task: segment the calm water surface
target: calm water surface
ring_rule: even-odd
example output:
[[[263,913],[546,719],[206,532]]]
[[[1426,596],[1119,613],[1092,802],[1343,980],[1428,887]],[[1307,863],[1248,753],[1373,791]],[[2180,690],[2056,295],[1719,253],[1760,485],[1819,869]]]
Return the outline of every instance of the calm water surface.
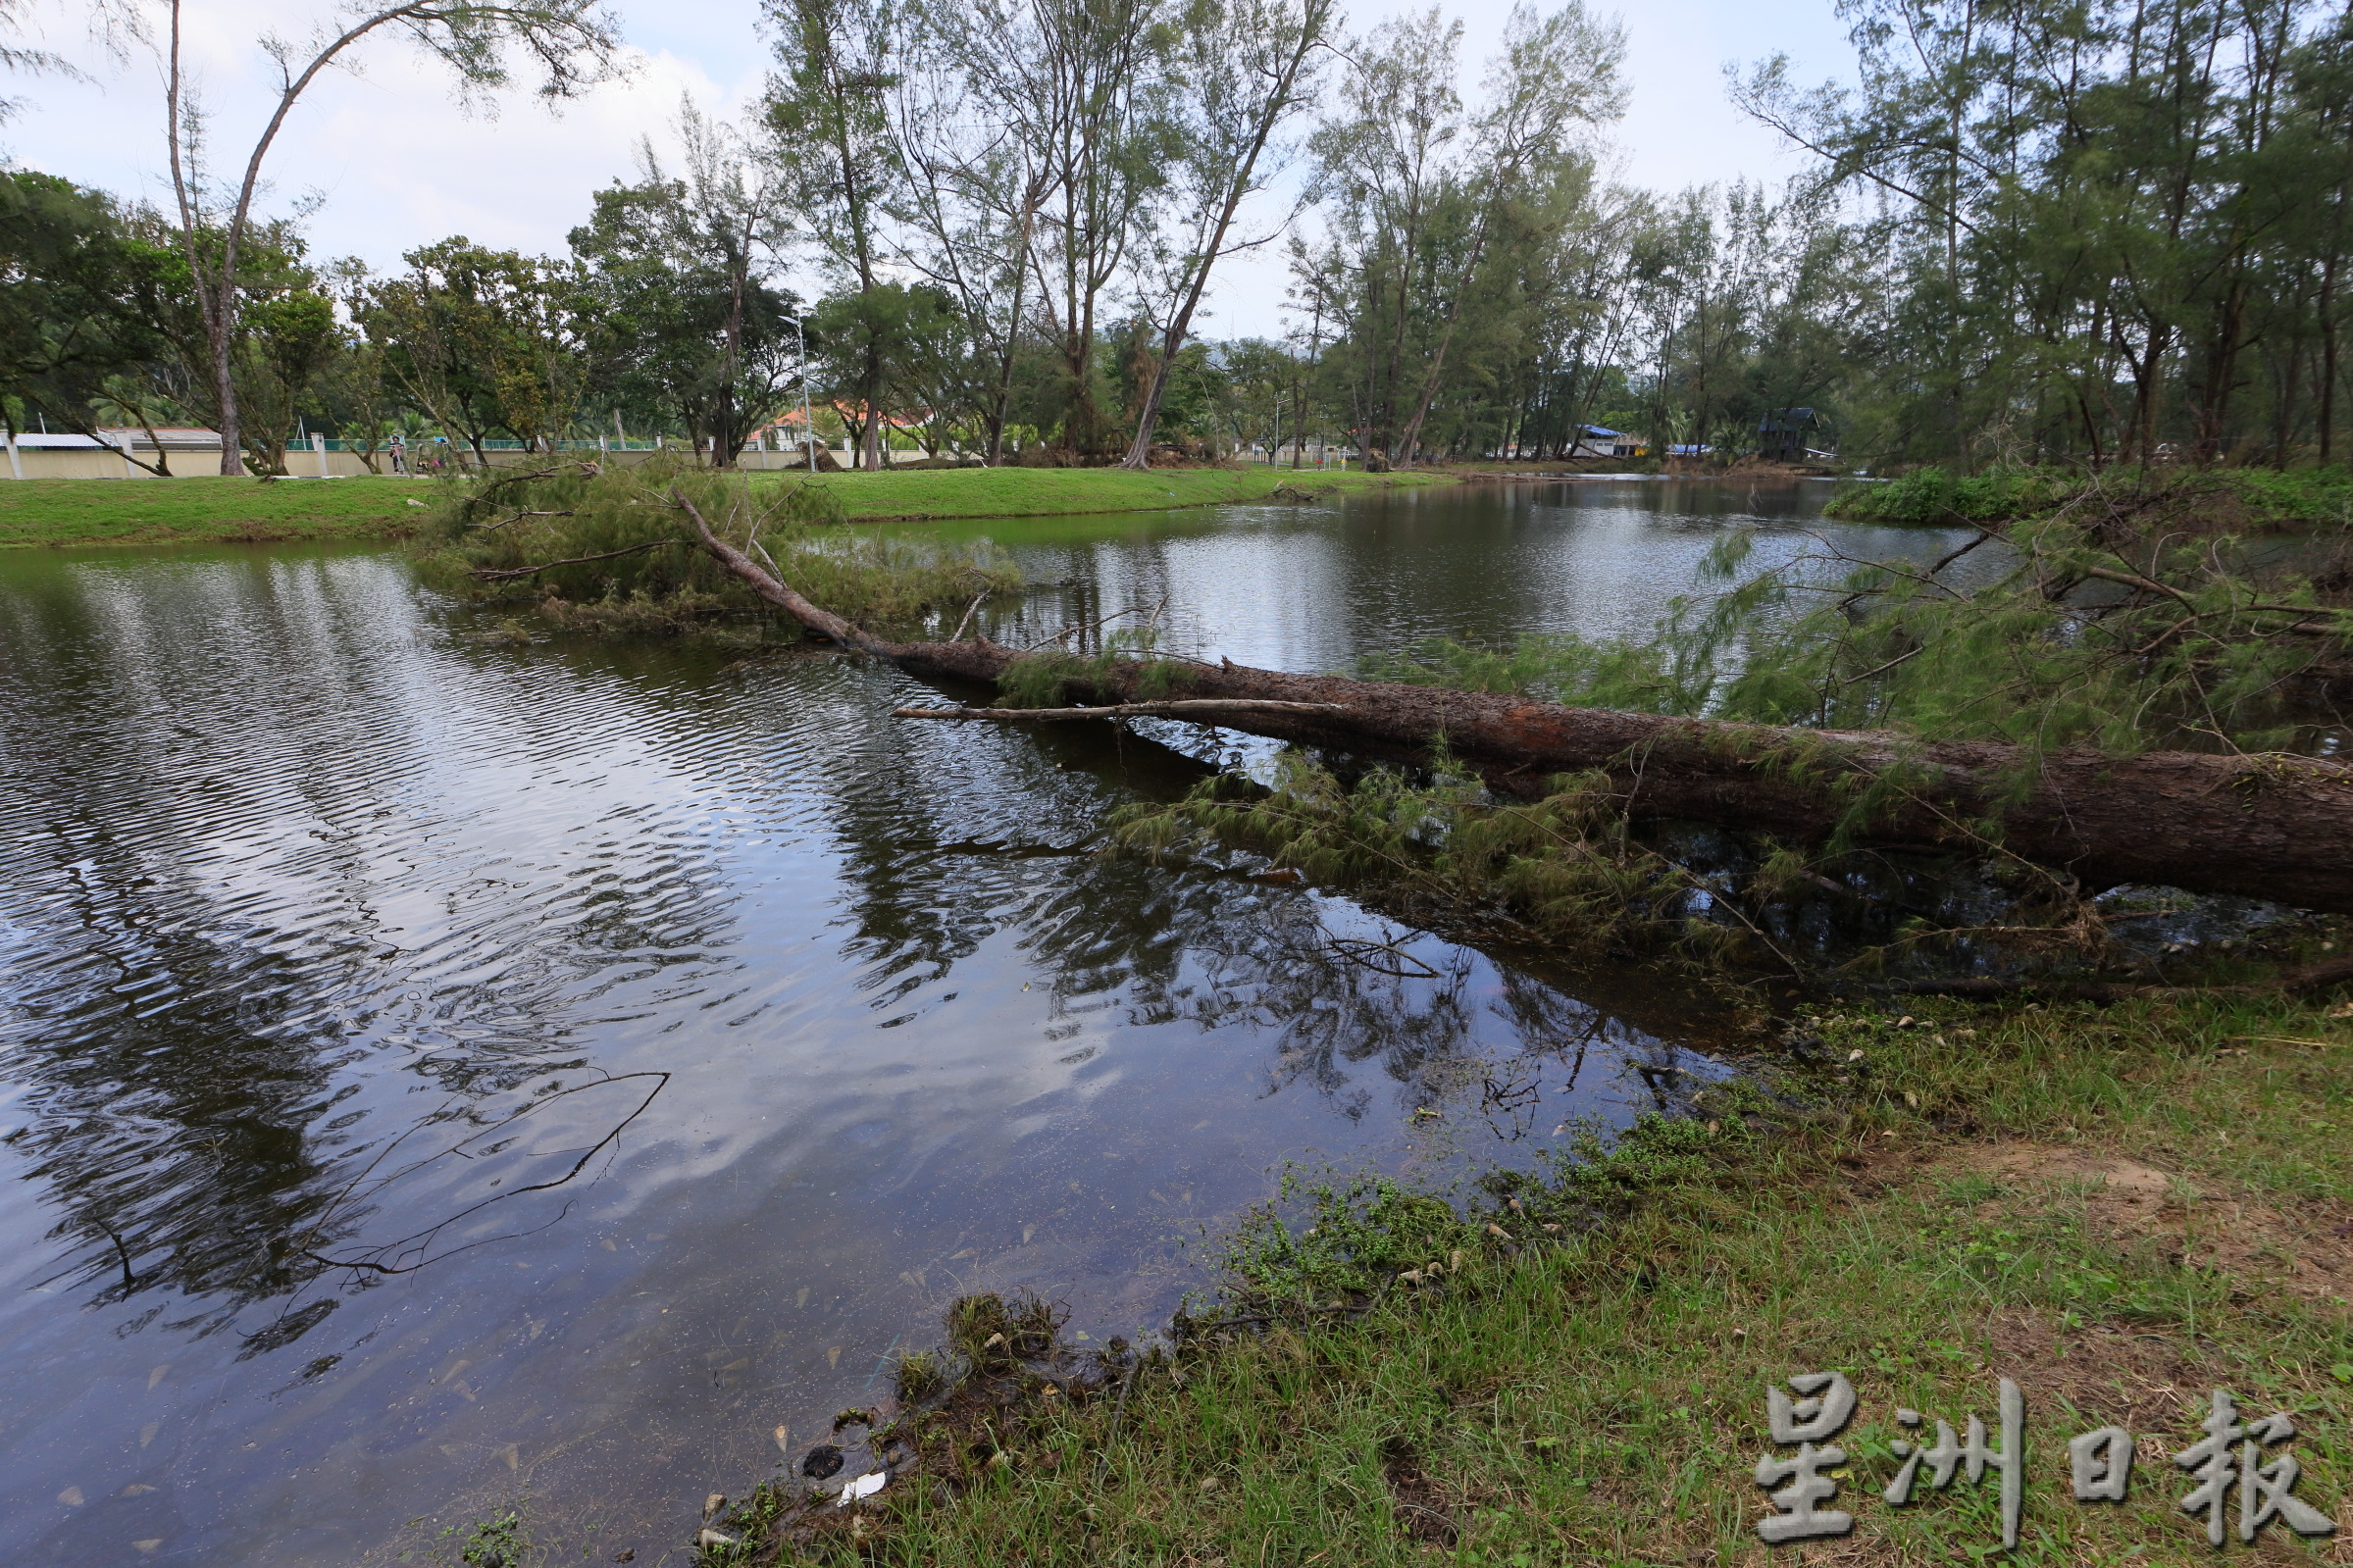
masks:
[[[1623,1119],[1649,1100],[1633,1063],[1707,1065],[1712,1026],[1671,986],[1642,971],[1575,978],[1398,928],[1341,900],[1227,875],[1098,860],[1086,846],[1110,806],[1186,788],[1217,744],[1202,735],[909,725],[887,712],[930,691],[895,671],[820,652],[736,664],[713,652],[578,641],[518,643],[420,590],[392,552],[263,549],[0,554],[0,1562],[304,1564],[396,1558],[490,1504],[525,1494],[549,1535],[652,1561],[687,1537],[706,1490],[736,1491],[820,1439],[834,1409],[885,1399],[895,1351],[935,1342],[939,1308],[965,1290],[1034,1289],[1064,1299],[1092,1338],[1148,1333],[1200,1279],[1200,1239],[1265,1195],[1286,1160],[1445,1177],[1545,1148],[1572,1116]],[[1336,669],[1425,635],[1639,632],[1726,529],[1754,531],[1765,554],[1805,545],[1822,486],[1767,488],[1651,483],[1414,494],[1313,507],[986,525],[1043,586],[998,631],[1047,632],[1131,603],[1156,604],[1186,650],[1288,669]],[[1341,957],[1334,936],[1395,939],[1416,962],[1389,976]],[[1854,554],[1936,551],[1941,535],[1842,528]]]

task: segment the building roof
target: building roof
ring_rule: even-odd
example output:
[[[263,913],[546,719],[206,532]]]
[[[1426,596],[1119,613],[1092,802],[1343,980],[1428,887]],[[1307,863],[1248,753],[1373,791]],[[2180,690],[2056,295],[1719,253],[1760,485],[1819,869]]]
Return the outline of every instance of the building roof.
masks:
[[[927,409],[913,412],[886,413],[883,417],[888,428],[902,430],[917,430],[931,419],[931,411]],[[751,434],[758,435],[772,430],[784,430],[798,428],[802,422],[802,410],[797,406],[793,406]],[[863,420],[865,413],[864,404],[837,400],[826,405],[844,421]]]
[[[20,447],[33,449],[120,450],[127,445],[146,449],[150,444],[145,430],[133,428],[100,428],[98,438],[78,433],[19,431],[14,439]],[[218,447],[220,434],[209,430],[194,428],[158,428],[154,435],[167,447],[189,446]]]

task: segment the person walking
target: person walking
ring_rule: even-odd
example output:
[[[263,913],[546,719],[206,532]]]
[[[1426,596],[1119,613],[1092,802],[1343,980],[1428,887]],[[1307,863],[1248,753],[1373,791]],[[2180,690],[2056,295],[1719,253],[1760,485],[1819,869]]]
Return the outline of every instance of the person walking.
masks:
[[[407,461],[407,452],[403,435],[398,431],[394,431],[390,436],[388,448],[392,471],[396,475],[404,475],[408,474]]]

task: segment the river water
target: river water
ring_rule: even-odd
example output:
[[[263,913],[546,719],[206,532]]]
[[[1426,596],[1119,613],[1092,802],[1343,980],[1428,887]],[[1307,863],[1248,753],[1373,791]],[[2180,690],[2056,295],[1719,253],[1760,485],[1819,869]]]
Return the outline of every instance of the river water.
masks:
[[[547,1540],[649,1563],[687,1539],[707,1490],[739,1491],[822,1438],[832,1411],[887,1399],[893,1354],[936,1342],[940,1308],[966,1290],[1035,1290],[1065,1301],[1086,1336],[1147,1335],[1202,1277],[1202,1240],[1269,1192],[1285,1162],[1446,1180],[1545,1148],[1578,1116],[1620,1122],[1651,1101],[1635,1063],[1708,1069],[1719,1026],[1655,973],[1574,974],[1409,931],[1316,891],[1089,854],[1108,808],[1185,789],[1219,743],[1083,726],[1018,732],[893,721],[891,707],[935,694],[895,671],[819,650],[742,662],[709,649],[514,637],[418,588],[397,552],[264,547],[0,553],[0,1562],[260,1565],[426,1559],[446,1528],[520,1497]],[[1184,652],[1322,671],[1426,636],[1641,631],[1728,529],[1787,553],[1826,527],[1853,555],[1936,551],[1941,534],[1820,525],[1821,484],[1773,488],[1647,482],[1421,492],[1312,506],[962,526],[1011,548],[1039,587],[998,631],[1008,638],[1149,603]],[[1406,956],[1367,967],[1334,937],[1388,941]]]

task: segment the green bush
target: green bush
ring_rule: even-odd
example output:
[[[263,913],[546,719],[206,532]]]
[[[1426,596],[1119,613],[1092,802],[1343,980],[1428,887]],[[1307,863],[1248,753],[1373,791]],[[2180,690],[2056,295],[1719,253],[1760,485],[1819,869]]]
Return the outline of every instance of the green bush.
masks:
[[[848,527],[831,489],[799,481],[754,485],[748,475],[716,473],[667,455],[639,467],[605,469],[594,463],[562,463],[528,472],[506,471],[456,482],[436,514],[436,536],[426,558],[428,576],[473,601],[531,603],[561,624],[604,630],[673,632],[720,620],[777,622],[779,613],[702,547],[684,503],[692,505],[718,533],[816,604],[855,622],[905,625],[929,611],[1018,588],[1020,574],[985,540],[960,547]]]
[[[1991,470],[1977,475],[1963,475],[1930,466],[1882,483],[1845,486],[1824,511],[1841,520],[1947,526],[1957,523],[1991,523],[2022,517],[2047,508],[2081,479],[2047,470]]]

